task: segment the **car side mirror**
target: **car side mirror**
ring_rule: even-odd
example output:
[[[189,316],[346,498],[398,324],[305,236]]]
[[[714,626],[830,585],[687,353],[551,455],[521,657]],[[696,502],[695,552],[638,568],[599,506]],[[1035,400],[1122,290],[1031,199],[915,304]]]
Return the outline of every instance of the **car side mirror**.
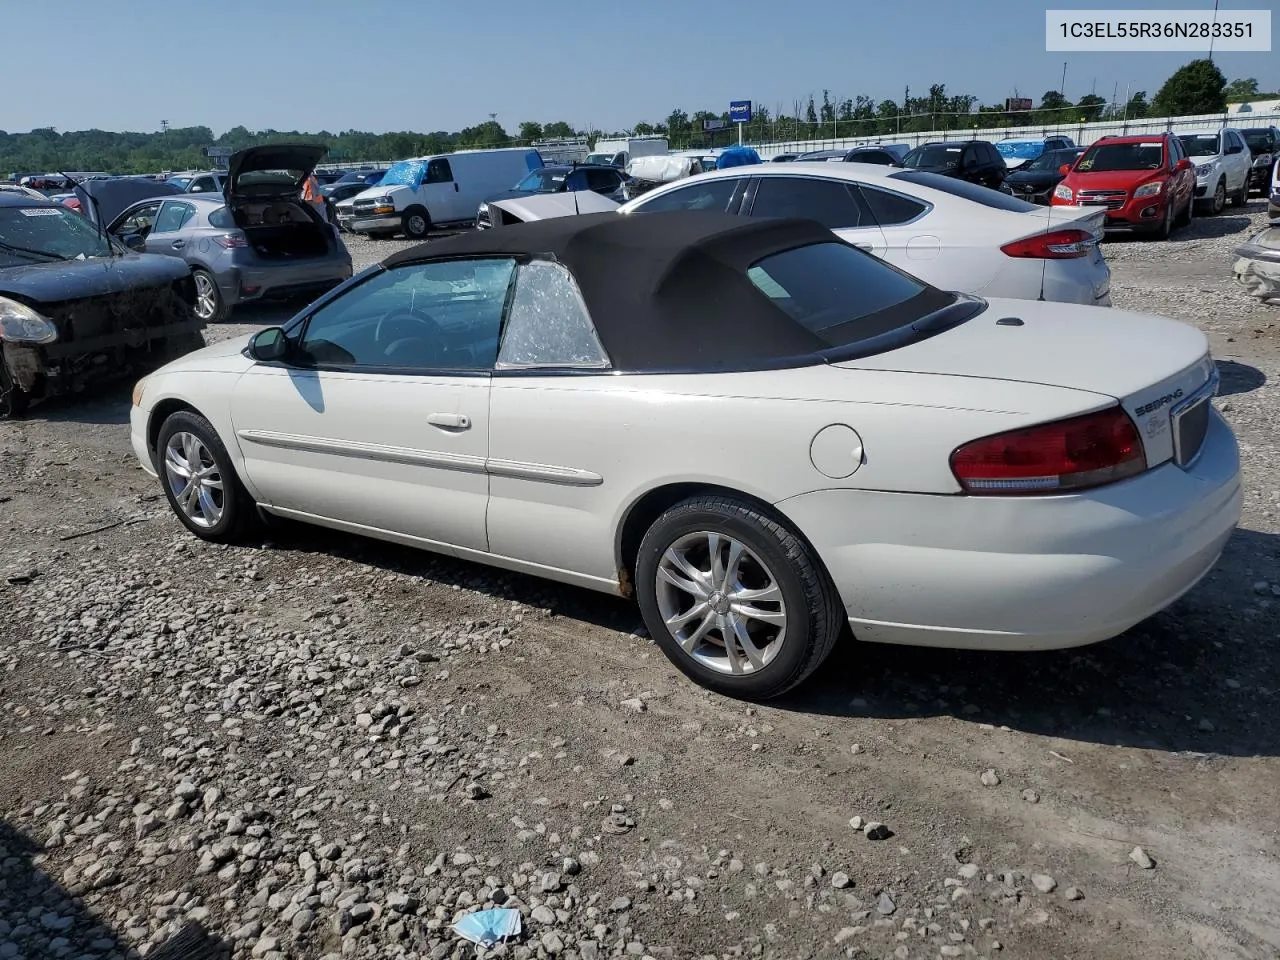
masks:
[[[282,360],[288,352],[289,342],[285,331],[280,327],[268,327],[255,334],[248,343],[249,355],[257,362],[272,362]]]
[[[122,242],[128,249],[141,252],[145,250],[145,238],[139,233],[134,232],[124,235],[121,239]]]
[[[1180,171],[1192,169],[1193,165],[1190,159],[1186,158],[1181,158],[1175,166],[1175,171]]]
[[[1064,177],[1070,173],[1071,167],[1069,164],[1064,164],[1059,167],[1059,173]]]

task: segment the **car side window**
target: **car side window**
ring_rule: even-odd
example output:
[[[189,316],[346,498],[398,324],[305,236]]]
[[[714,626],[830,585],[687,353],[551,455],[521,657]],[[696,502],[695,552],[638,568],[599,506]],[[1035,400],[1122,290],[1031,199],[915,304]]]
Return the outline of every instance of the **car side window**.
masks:
[[[188,203],[173,201],[164,202],[156,219],[152,232],[156,234],[178,231],[194,214],[194,206]]]
[[[588,184],[586,172],[581,170],[574,170],[567,177],[565,183],[565,188],[567,192],[573,192],[582,191],[588,189]]]
[[[647,212],[677,210],[709,210],[719,212],[725,212],[740,178],[723,178],[692,183],[642,202],[634,208],[635,212]]]
[[[518,267],[515,290],[508,313],[496,365],[496,369],[514,369],[536,367],[577,367],[608,368],[609,361],[601,345],[574,278],[562,264],[536,260]]]
[[[486,258],[406,264],[376,274],[331,302],[325,304],[307,319],[297,342],[297,353],[303,365],[368,369],[395,368],[400,370],[491,371],[496,359],[503,312],[516,263],[510,258]]]
[[[590,169],[586,171],[588,188],[597,192],[611,192],[619,186],[620,178],[616,173],[602,169]]]
[[[454,181],[449,162],[446,158],[437,158],[429,161],[424,181],[426,183],[445,183]]]
[[[188,188],[188,192],[194,193],[201,192],[212,192],[215,188],[215,184],[212,177],[200,177]]]
[[[1002,165],[1004,161],[992,144],[985,144],[983,148],[987,156],[988,162],[997,165]]]
[[[922,202],[903,195],[862,184],[860,191],[876,222],[881,226],[890,226],[909,222],[924,213],[929,208]]]
[[[136,209],[121,220],[111,232],[118,236],[125,236],[131,234],[138,234],[145,235],[151,231],[160,207],[160,202],[146,204]]]
[[[865,206],[858,191],[845,182],[808,177],[761,177],[751,210],[751,217],[798,217],[816,220],[830,229],[849,228],[873,225],[871,213]]]

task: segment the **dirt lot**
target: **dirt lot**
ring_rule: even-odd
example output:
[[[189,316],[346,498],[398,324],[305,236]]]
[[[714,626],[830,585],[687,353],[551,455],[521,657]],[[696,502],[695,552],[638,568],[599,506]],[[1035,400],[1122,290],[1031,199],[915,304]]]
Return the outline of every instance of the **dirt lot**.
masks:
[[[1264,220],[1260,202],[1196,224],[1167,242],[1108,242],[1117,306],[1168,314],[1208,330],[1225,379],[1219,405],[1240,435],[1248,491],[1242,525],[1214,574],[1172,609],[1116,640],[1087,649],[1040,655],[991,655],[855,646],[838,651],[817,679],[783,702],[755,708],[706,693],[679,678],[645,636],[635,609],[622,601],[364,540],[302,531],[252,549],[210,547],[185,534],[128,450],[128,388],[45,407],[0,431],[0,958],[117,957],[151,948],[192,917],[251,957],[473,957],[448,928],[457,913],[484,904],[520,908],[526,936],[489,956],[800,957],[1259,958],[1280,956],[1280,619],[1280,442],[1276,435],[1280,310],[1247,299],[1230,280],[1230,248]],[[281,316],[262,310],[209,332],[220,339]],[[359,267],[400,244],[351,240]],[[877,842],[850,825],[852,817],[883,823],[893,834]]]

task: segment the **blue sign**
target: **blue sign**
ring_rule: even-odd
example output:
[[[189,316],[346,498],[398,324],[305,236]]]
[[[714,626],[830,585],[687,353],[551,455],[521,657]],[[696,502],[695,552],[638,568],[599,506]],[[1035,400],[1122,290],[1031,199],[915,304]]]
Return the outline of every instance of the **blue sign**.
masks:
[[[749,123],[752,119],[752,103],[749,99],[740,101],[731,101],[729,113],[731,122],[738,123]]]

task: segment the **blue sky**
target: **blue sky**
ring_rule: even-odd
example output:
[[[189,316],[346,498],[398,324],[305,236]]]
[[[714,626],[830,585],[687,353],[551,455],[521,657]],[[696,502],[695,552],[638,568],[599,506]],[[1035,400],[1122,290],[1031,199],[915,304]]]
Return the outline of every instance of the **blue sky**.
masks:
[[[1061,83],[1064,57],[1068,62],[1065,93],[1073,100],[1093,90],[1109,100],[1115,87],[1153,94],[1171,72],[1196,53],[1048,53],[1044,48],[1044,5],[1008,0],[803,0],[787,3],[776,0],[629,0],[472,0],[468,2],[363,0],[339,5],[291,0],[131,1],[128,5],[91,0],[59,0],[54,8],[27,4],[28,28],[6,16],[8,40],[0,57],[0,128],[13,132],[49,125],[58,129],[157,130],[163,118],[173,126],[208,125],[218,134],[231,126],[303,130],[453,130],[481,122],[491,113],[511,132],[521,120],[565,120],[579,128],[621,129],[662,118],[673,108],[725,110],[730,99],[752,99],[772,109],[829,89],[833,100],[859,95],[900,100],[906,85],[922,95],[933,82],[992,103],[1018,92],[1036,98]],[[1228,53],[1214,57],[1228,78],[1256,76],[1264,89],[1280,89],[1280,52]],[[1052,0],[1053,8],[1211,8],[1212,2]],[[1278,0],[1224,1],[1221,9],[1275,9]]]

